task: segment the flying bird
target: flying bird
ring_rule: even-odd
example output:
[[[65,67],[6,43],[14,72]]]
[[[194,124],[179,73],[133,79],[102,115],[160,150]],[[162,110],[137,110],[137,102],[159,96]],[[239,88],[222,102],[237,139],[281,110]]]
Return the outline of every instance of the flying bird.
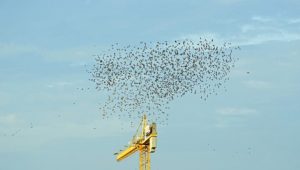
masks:
[[[218,94],[217,92],[229,79],[229,75],[235,63],[238,58],[233,55],[233,51],[239,49],[239,47],[233,47],[229,42],[222,45],[217,45],[214,40],[200,38],[199,40],[177,40],[169,42],[165,41],[153,43],[141,42],[137,45],[128,45],[122,46],[118,43],[114,44],[104,52],[95,56],[95,62],[92,67],[88,72],[92,76],[89,80],[95,84],[95,89],[99,91],[105,91],[108,95],[107,99],[99,107],[103,120],[115,115],[120,119],[126,118],[132,120],[140,118],[146,112],[149,118],[154,120],[159,123],[166,124],[168,117],[166,111],[170,102],[190,94],[198,95],[200,99],[206,101],[211,94]]]

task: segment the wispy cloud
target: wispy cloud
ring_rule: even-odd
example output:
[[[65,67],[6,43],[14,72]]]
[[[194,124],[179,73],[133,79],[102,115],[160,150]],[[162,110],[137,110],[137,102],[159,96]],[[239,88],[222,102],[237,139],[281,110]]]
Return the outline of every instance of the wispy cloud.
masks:
[[[269,17],[258,16],[254,16],[251,18],[253,21],[264,22],[268,22],[273,21],[273,19]]]
[[[291,25],[292,23],[296,23],[300,20],[296,19],[286,18],[275,18],[260,16],[254,16],[251,18],[252,22],[246,23],[241,25],[240,27],[241,33],[237,33],[236,40],[245,45],[251,45],[260,44],[271,41],[289,41],[300,40],[300,33],[299,31],[295,31],[295,25]]]
[[[42,124],[37,122],[33,123],[28,122],[26,123],[20,123],[16,122],[16,118],[13,116],[7,116],[3,117],[0,117],[2,122],[11,123],[17,124],[13,127],[6,126],[2,126],[0,130],[0,151],[23,150],[31,150],[39,147],[45,145],[50,142],[72,138],[98,138],[115,136],[119,136],[125,133],[133,133],[133,128],[129,128],[125,125],[130,123],[119,120],[109,120],[103,121],[100,119],[93,120],[83,123],[67,121],[59,121],[44,123]]]
[[[267,89],[272,87],[272,84],[266,81],[256,80],[250,80],[248,81],[244,81],[243,83],[246,87],[250,88],[259,89]]]
[[[42,57],[47,60],[62,61],[72,61],[71,67],[72,66],[78,66],[78,64],[82,64],[84,62],[81,60],[87,60],[93,58],[92,56],[100,53],[102,48],[101,46],[91,45],[70,48],[60,49],[48,49],[34,45],[29,45],[10,43],[1,43],[0,41],[0,58],[5,58],[19,56],[28,56],[28,54],[37,56]]]
[[[0,118],[0,125],[5,126],[10,126],[18,124],[20,121],[18,120],[16,115],[14,114],[3,114],[5,115],[1,115]]]
[[[291,18],[293,19],[288,19],[288,23],[291,24],[300,24],[300,18]]]
[[[257,110],[248,108],[240,108],[229,107],[225,108],[221,108],[216,110],[217,114],[224,116],[244,116],[253,114],[257,114],[258,112]]]
[[[36,46],[30,45],[19,44],[11,43],[1,43],[0,41],[0,57],[7,57],[14,56],[22,54],[26,53],[25,54],[29,53],[36,52],[39,50]]]
[[[72,60],[72,61],[76,60],[89,59],[93,57],[91,56],[99,53],[101,49],[96,48],[96,46],[86,46],[82,47],[72,48],[60,50],[45,50],[41,52],[41,54],[42,56],[52,60]]]
[[[272,41],[278,41],[287,42],[291,41],[300,40],[300,32],[295,30],[300,30],[300,26],[295,24],[300,23],[300,19],[294,18],[287,18],[283,19],[259,16],[254,16],[249,19],[251,20],[246,23],[236,21],[236,28],[232,28],[237,30],[236,32],[228,34],[221,33],[215,32],[206,32],[191,34],[186,34],[179,37],[183,39],[185,38],[198,39],[199,37],[203,37],[212,38],[221,43],[226,42],[230,42],[234,45],[244,46],[245,45],[256,45],[266,43]]]
[[[57,87],[61,87],[70,86],[74,84],[73,82],[61,81],[57,82],[55,82],[47,84],[46,83],[46,87],[51,88]]]
[[[245,126],[248,117],[251,116],[259,114],[259,112],[255,109],[251,108],[237,107],[226,107],[222,108],[216,109],[216,121],[214,125],[215,127],[219,128],[236,127],[240,127]]]

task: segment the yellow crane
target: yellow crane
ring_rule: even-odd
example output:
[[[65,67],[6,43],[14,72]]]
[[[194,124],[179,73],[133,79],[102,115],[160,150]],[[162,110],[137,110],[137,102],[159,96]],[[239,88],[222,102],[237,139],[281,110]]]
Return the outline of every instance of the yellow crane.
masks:
[[[144,115],[135,135],[133,137],[126,149],[120,152],[121,153],[116,153],[116,161],[120,161],[128,157],[138,151],[139,151],[139,170],[150,170],[150,153],[154,153],[156,149],[157,143],[157,135],[156,124],[154,123],[150,124],[149,125],[147,120],[146,115]]]

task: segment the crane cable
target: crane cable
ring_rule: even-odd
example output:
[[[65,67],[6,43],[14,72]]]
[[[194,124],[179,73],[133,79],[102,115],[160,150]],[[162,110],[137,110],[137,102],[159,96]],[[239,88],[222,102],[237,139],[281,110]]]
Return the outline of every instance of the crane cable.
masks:
[[[141,126],[142,126],[143,121],[141,121],[138,127],[134,136],[133,137],[131,145],[132,144],[133,144],[134,141],[136,137],[137,136]]]

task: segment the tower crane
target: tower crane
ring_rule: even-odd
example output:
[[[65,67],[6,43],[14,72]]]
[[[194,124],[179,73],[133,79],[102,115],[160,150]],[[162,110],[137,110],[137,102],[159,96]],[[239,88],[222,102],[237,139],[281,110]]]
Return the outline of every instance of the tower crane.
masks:
[[[146,115],[144,115],[138,128],[135,135],[133,137],[128,146],[124,150],[119,152],[120,153],[116,153],[116,160],[119,161],[123,160],[138,151],[139,153],[139,170],[150,170],[150,153],[154,153],[156,149],[157,143],[157,133],[156,124],[154,123],[150,124],[149,125],[147,120]]]

